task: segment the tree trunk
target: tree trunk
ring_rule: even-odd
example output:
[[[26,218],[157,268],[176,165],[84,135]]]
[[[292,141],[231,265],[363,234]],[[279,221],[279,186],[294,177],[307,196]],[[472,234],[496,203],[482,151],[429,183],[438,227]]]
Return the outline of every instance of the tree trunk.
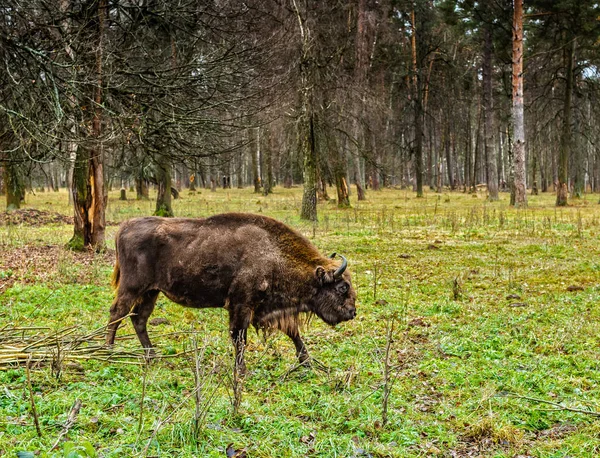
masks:
[[[479,178],[478,173],[480,168],[481,156],[481,117],[481,105],[478,106],[480,110],[478,114],[477,121],[477,126],[475,134],[475,146],[473,164],[471,184],[472,183],[471,191],[476,194],[477,190],[478,178]]]
[[[450,190],[454,190],[455,188],[453,172],[453,165],[451,145],[451,140],[450,125],[449,121],[448,116],[445,117],[444,134],[444,144],[446,160],[447,173]]]
[[[273,167],[272,148],[273,146],[270,141],[268,141],[264,150],[264,172],[263,191],[263,195],[266,196],[272,192],[273,182]],[[266,138],[269,139],[269,132]]]
[[[107,5],[106,0],[99,0],[97,10],[98,23],[97,36],[98,43],[95,52],[95,63],[94,74],[96,79],[93,91],[94,108],[90,134],[92,149],[78,148],[73,180],[74,222],[74,234],[68,245],[71,249],[82,250],[89,246],[98,251],[105,249],[105,211],[107,198],[105,194],[104,171],[104,153],[102,141],[103,66],[104,27]]]
[[[4,168],[5,174],[4,178],[5,182],[6,196],[6,210],[9,211],[19,209],[21,206],[21,202],[25,194],[25,187],[24,178],[18,164],[11,162],[6,162]]]
[[[4,165],[0,160],[0,196],[4,196],[6,194],[6,190],[5,175],[6,174]]]
[[[493,96],[493,76],[492,68],[493,46],[491,24],[486,24],[484,31],[485,38],[484,46],[483,69],[483,104],[485,139],[486,174],[487,180],[488,198],[491,202],[499,200],[498,189],[498,179],[496,146],[494,125]]]
[[[421,83],[420,70],[418,62],[420,57],[417,53],[416,24],[415,9],[411,10],[412,33],[411,40],[413,68],[413,93],[414,115],[414,123],[415,141],[414,156],[415,170],[416,192],[417,197],[423,197],[423,107],[423,103],[421,95]]]
[[[172,181],[171,174],[171,165],[169,161],[169,158],[164,155],[160,155],[156,168],[157,192],[156,208],[154,214],[155,216],[169,217],[173,217],[174,213],[172,207],[172,202],[171,185]]]
[[[91,237],[90,204],[91,199],[90,195],[89,172],[89,167],[90,157],[89,151],[80,146],[75,153],[75,159],[73,163],[72,188],[70,190],[74,207],[74,232],[72,237],[67,246],[74,250],[81,251],[91,244]]]
[[[532,168],[532,190],[531,194],[534,195],[538,195],[538,189],[537,176],[536,178],[538,165],[537,155],[535,150],[534,148],[534,152],[531,156]]]
[[[314,120],[311,112],[308,121],[308,125],[304,137],[301,139],[303,147],[302,148],[304,155],[303,180],[304,178],[302,206],[300,218],[307,220],[317,221],[317,195],[316,191],[317,183],[317,154],[315,141]]]
[[[524,113],[523,88],[523,0],[514,0],[513,39],[512,92],[512,106],[513,128],[514,144],[513,148],[514,164],[514,184],[515,200],[514,205],[517,207],[527,207],[526,178],[525,148]]]
[[[255,151],[251,151],[252,161],[252,168],[254,188],[254,193],[261,193],[261,184],[259,167],[260,147],[260,127],[256,127],[256,147]]]
[[[138,167],[138,173],[135,178],[136,188],[136,196],[137,200],[145,200],[149,199],[149,194],[148,183],[144,175],[143,166]]]
[[[572,110],[571,106],[572,102],[573,82],[573,60],[575,48],[575,39],[564,51],[564,57],[566,69],[565,79],[566,79],[563,109],[563,122],[558,161],[557,190],[556,206],[566,206],[568,202],[568,167],[569,155],[572,145],[572,137],[571,126]]]
[[[464,193],[470,192],[472,184],[471,181],[472,155],[472,127],[471,112],[471,108],[470,103],[467,107],[467,111],[465,147],[464,179]]]
[[[585,105],[580,91],[576,91],[571,95],[576,97],[574,106],[581,108],[574,111],[573,115],[575,126],[575,134],[571,141],[571,162],[573,167],[572,174],[572,196],[576,198],[582,198],[585,192],[585,177],[586,171],[585,164],[586,160],[585,153],[587,149],[586,143],[582,139],[581,131],[584,131],[582,120],[583,115],[582,110]],[[576,61],[575,54],[575,38],[571,45],[570,59],[572,69]],[[571,70],[571,84],[572,88],[579,87],[575,80],[575,74]]]
[[[303,194],[300,217],[306,220],[317,221],[317,169],[318,163],[315,133],[314,95],[315,83],[315,74],[313,48],[306,18],[303,18],[295,0],[293,0],[294,7],[298,22],[302,48],[300,62],[300,85],[301,97],[300,118],[298,122],[298,136],[300,151],[303,156]]]
[[[336,173],[336,188],[338,200],[338,208],[346,208],[350,207],[350,203],[348,189],[345,174]]]
[[[357,93],[354,103],[353,135],[355,140],[354,168],[354,177],[357,189],[357,199],[361,201],[366,199],[365,163],[364,154],[366,147],[366,136],[361,121],[364,117],[365,109],[365,100],[364,96],[368,83],[367,78],[369,62],[368,44],[368,20],[367,22],[366,0],[358,0],[357,20],[356,25],[354,83]]]

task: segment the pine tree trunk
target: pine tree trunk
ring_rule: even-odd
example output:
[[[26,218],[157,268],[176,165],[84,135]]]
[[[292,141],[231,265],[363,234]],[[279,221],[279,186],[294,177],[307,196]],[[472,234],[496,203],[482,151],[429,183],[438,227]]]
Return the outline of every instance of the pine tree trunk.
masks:
[[[264,152],[265,169],[264,171],[263,194],[266,196],[272,192],[273,180],[273,172],[272,149],[272,145],[268,141]]]
[[[256,147],[255,151],[251,151],[252,161],[252,167],[254,190],[255,193],[261,193],[261,184],[259,167],[260,147],[260,127],[256,127]]]
[[[414,121],[415,143],[414,153],[415,175],[415,187],[417,197],[423,197],[423,107],[423,103],[421,95],[421,86],[420,69],[418,64],[419,60],[417,42],[416,35],[417,33],[415,12],[414,7],[411,13],[411,18],[412,34],[411,39],[413,74],[413,89]]]
[[[485,36],[483,66],[483,102],[485,141],[486,173],[487,180],[488,198],[491,202],[499,200],[498,189],[498,179],[497,162],[496,145],[494,123],[493,98],[492,63],[493,51],[492,32],[490,24],[486,24],[484,31]]]
[[[451,190],[455,190],[455,186],[453,172],[453,162],[451,146],[451,138],[450,125],[449,121],[448,116],[445,117],[444,134],[444,144],[446,160],[447,173],[449,186]]]
[[[581,132],[585,130],[582,124],[582,116],[584,116],[580,108],[573,113],[575,132],[575,136],[571,140],[571,153],[573,169],[572,177],[573,197],[578,198],[582,198],[585,192],[585,173],[586,175],[585,165],[586,159],[585,154],[587,146],[582,140]],[[574,106],[579,107],[586,106],[579,91],[573,91],[576,98]],[[571,61],[574,65],[575,59],[575,42],[573,40]],[[571,83],[573,87],[580,87],[575,80],[575,75],[571,74],[572,81]]]
[[[515,200],[514,205],[517,207],[527,207],[525,149],[524,113],[523,88],[523,0],[514,0],[513,41],[512,107],[513,127],[514,144],[513,148],[514,166],[514,184]]]
[[[566,81],[563,108],[563,122],[558,161],[558,167],[557,182],[558,180],[556,206],[566,206],[568,202],[568,163],[572,145],[572,134],[571,130],[573,81],[573,61],[575,46],[575,40],[573,40],[571,45],[564,50],[564,57],[566,70],[565,79]]]

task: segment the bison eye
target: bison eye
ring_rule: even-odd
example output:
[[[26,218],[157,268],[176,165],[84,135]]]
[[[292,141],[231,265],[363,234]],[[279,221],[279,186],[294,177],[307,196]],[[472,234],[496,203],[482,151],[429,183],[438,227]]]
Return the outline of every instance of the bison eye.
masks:
[[[345,294],[348,290],[348,284],[344,282],[337,286],[337,291],[341,294]]]

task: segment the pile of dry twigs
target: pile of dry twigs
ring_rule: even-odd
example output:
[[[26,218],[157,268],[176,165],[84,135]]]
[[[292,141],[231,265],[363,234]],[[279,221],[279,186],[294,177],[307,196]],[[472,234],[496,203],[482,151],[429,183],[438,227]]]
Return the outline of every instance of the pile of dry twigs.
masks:
[[[79,327],[73,326],[56,331],[46,327],[21,327],[8,324],[0,328],[0,370],[27,365],[34,367],[51,365],[54,371],[60,372],[66,363],[76,364],[83,360],[101,360],[129,364],[143,364],[145,353],[143,349],[129,351],[104,346],[104,337],[106,333],[106,326],[102,326],[87,334],[83,335],[77,334]]]

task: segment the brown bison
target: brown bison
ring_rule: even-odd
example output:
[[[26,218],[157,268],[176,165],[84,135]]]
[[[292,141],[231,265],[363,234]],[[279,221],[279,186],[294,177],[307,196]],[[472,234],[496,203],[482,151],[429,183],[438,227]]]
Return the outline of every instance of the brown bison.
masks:
[[[146,326],[160,292],[176,303],[193,308],[220,307],[228,309],[230,332],[236,351],[236,365],[241,372],[246,371],[243,355],[248,326],[252,324],[257,329],[279,329],[292,338],[300,363],[308,362],[308,353],[299,334],[299,315],[303,312],[317,315],[331,326],[352,319],[356,316],[355,302],[356,294],[351,284],[350,274],[346,270],[347,263],[343,255],[341,265],[331,257],[322,256],[306,238],[286,225],[271,218],[253,214],[228,213],[200,219],[145,217],[130,220],[122,224],[116,238],[116,263],[113,275],[113,284],[117,289],[116,298],[111,308],[106,342],[110,345],[114,343],[116,331],[123,317],[132,312],[131,320],[143,348],[152,349]]]

